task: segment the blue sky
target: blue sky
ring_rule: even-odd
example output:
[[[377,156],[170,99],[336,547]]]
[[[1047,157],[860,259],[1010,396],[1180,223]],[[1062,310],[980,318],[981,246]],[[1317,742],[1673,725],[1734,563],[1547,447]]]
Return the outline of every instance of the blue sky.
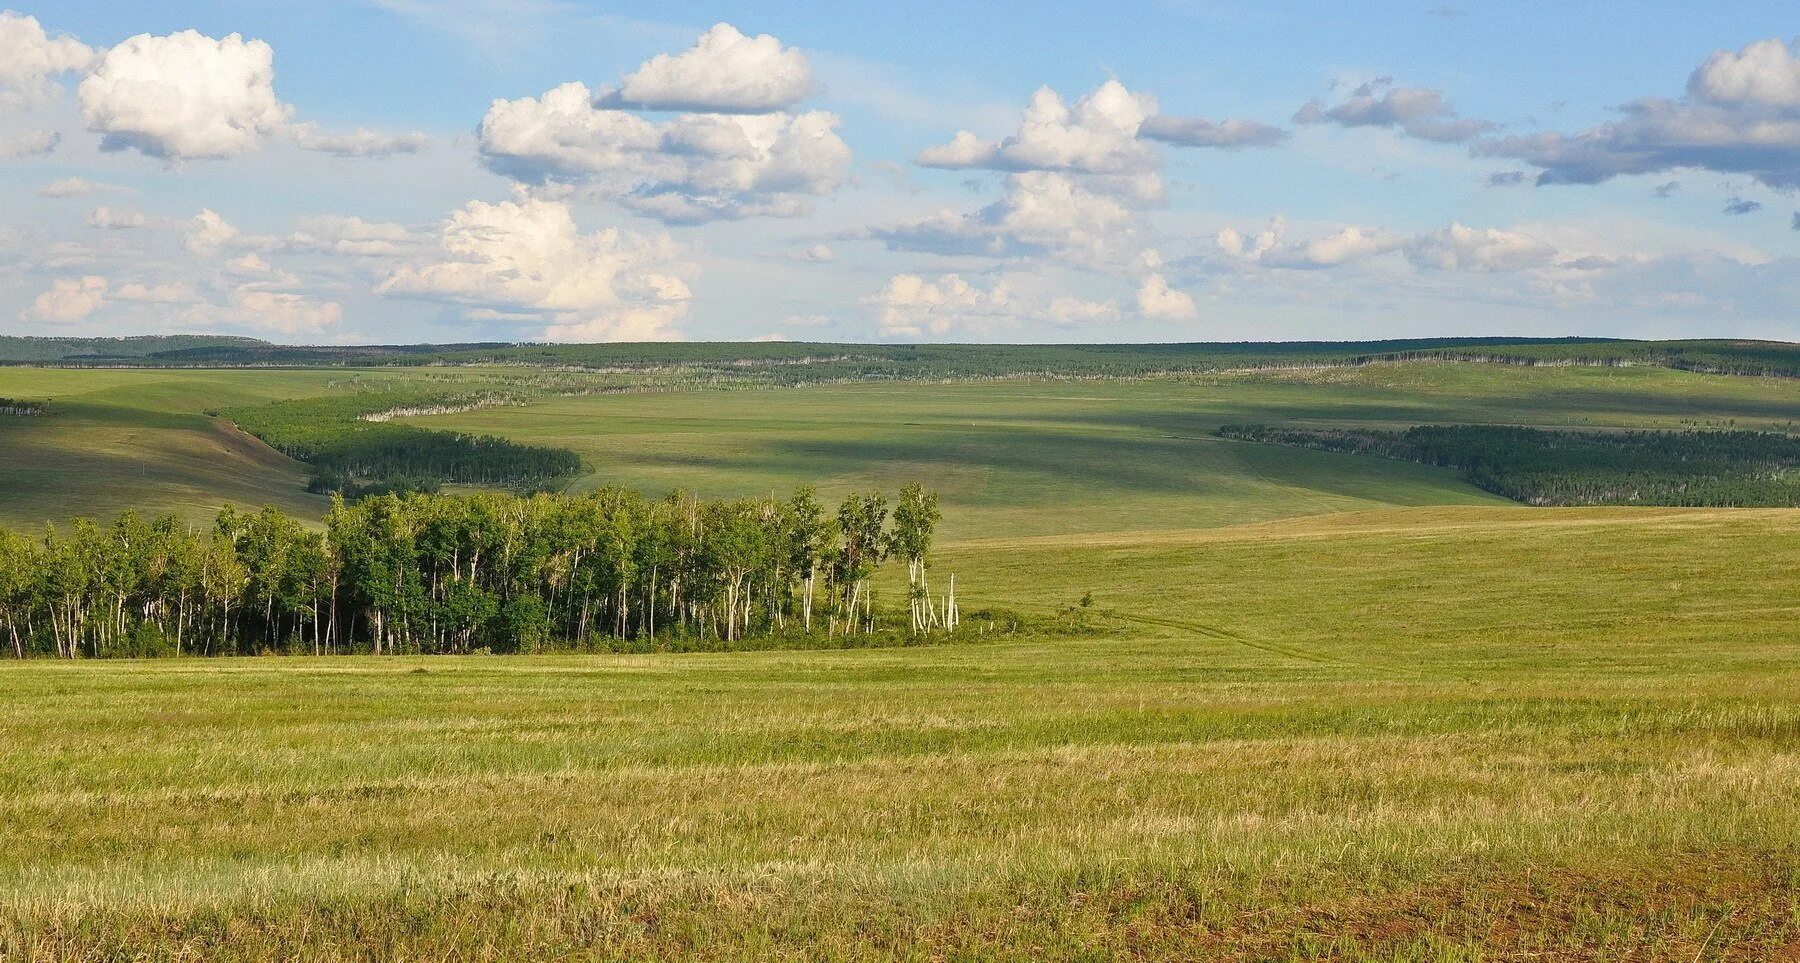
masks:
[[[1312,3],[603,3],[550,0],[361,0],[127,4],[63,0],[0,13],[0,333],[93,334],[211,331],[297,341],[720,339],[1085,341],[1294,339],[1471,334],[1800,337],[1800,23],[1792,4]]]

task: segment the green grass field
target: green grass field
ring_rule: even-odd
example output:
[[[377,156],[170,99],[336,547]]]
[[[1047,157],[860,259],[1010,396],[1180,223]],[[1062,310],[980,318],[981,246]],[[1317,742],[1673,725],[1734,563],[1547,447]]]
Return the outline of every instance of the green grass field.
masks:
[[[1800,396],[1791,380],[1713,377],[1651,368],[1510,368],[1465,364],[1412,364],[1165,380],[856,385],[761,390],[575,397],[532,406],[411,419],[418,425],[491,434],[580,451],[593,472],[577,486],[622,485],[653,491],[682,487],[710,496],[753,495],[814,482],[831,494],[919,479],[944,495],[949,535],[971,537],[1213,527],[1295,516],[1390,506],[1501,503],[1448,472],[1387,461],[1224,441],[1211,432],[1229,422],[1395,424],[1441,421],[1670,428],[1699,425],[1784,426],[1800,415]]]
[[[742,495],[819,481],[829,490],[918,479],[945,493],[948,531],[935,570],[957,574],[966,605],[1084,613],[1094,632],[919,648],[708,655],[0,663],[0,960],[672,959],[1777,960],[1800,956],[1800,510],[1530,509],[1498,501],[1433,468],[1213,438],[1216,425],[1236,421],[1393,425],[1440,421],[1643,427],[1789,427],[1800,410],[1795,382],[1667,371],[1420,364],[1153,381],[1012,381],[605,395],[416,420],[580,450],[592,473],[578,482]],[[69,414],[0,424],[0,523],[30,526],[71,513],[273,500],[302,511],[301,468],[267,451],[240,464],[180,447],[223,430],[199,413],[228,402],[345,391],[346,371],[0,371],[0,396],[55,398]],[[89,457],[100,437],[118,438],[88,478],[62,478],[45,459]]]
[[[1800,658],[1800,605],[1791,592],[1800,549],[1787,512],[1455,508],[1374,512],[1221,531],[965,545],[945,554],[978,596],[1052,609],[1089,590],[1111,635],[1064,641],[889,650],[701,656],[30,664],[1,667],[0,816],[7,951],[17,958],[125,955],[155,945],[164,958],[566,959],[783,958],[1766,959],[1800,942]]]

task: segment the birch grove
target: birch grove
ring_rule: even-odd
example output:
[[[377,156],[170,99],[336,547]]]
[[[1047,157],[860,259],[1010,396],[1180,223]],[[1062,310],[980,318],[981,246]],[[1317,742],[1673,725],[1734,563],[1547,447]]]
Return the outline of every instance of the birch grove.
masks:
[[[617,488],[576,495],[379,495],[352,503],[336,498],[321,530],[271,507],[255,513],[225,507],[210,529],[128,513],[107,524],[82,519],[37,539],[0,531],[0,639],[11,656],[95,657],[163,655],[510,652],[674,639],[733,644],[753,635],[862,635],[886,628],[876,598],[876,574],[891,559],[907,570],[908,635],[920,636],[955,628],[954,578],[947,594],[932,595],[928,554],[940,516],[935,496],[909,484],[891,513],[886,495],[852,494],[830,513],[810,488],[788,497],[709,502],[681,492],[657,499]]]

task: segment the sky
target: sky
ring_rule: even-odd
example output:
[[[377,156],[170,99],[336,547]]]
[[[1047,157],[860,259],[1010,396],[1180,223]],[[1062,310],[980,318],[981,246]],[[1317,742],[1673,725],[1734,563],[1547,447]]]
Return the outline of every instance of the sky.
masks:
[[[74,336],[216,332],[294,343],[701,340],[1094,342],[1316,340],[1465,335],[1800,338],[1800,11],[1792,2],[1573,4],[1520,0],[1327,3],[1214,0],[915,2],[591,2],[587,0],[254,0],[148,3],[59,0],[0,11],[0,334]]]

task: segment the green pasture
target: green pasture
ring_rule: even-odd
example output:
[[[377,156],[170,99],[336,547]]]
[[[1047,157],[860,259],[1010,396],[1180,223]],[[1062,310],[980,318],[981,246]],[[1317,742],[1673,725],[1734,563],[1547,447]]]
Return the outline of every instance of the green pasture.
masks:
[[[1391,506],[1493,503],[1450,473],[1418,466],[1226,441],[1211,432],[1229,422],[1373,424],[1492,422],[1601,427],[1788,426],[1800,415],[1800,394],[1792,380],[1704,375],[1654,368],[1538,368],[1438,362],[1142,380],[997,380],[942,384],[905,382],[736,390],[661,390],[655,374],[644,374],[641,392],[549,398],[537,404],[412,419],[427,427],[485,433],[578,451],[591,470],[574,486],[625,485],[657,492],[682,486],[708,496],[753,495],[816,483],[829,494],[919,480],[944,493],[950,538],[1225,526],[1276,518]],[[255,505],[271,502],[301,514],[322,513],[323,501],[302,492],[306,469],[203,413],[268,401],[416,385],[486,384],[530,377],[524,369],[57,369],[0,367],[0,396],[51,400],[49,416],[0,418],[0,523],[26,528],[70,514],[110,514],[127,507],[201,517],[221,502]]]
[[[501,435],[520,442],[569,448],[581,453],[592,471],[577,486],[621,485],[653,491],[682,487],[709,496],[752,495],[817,483],[829,494],[919,480],[943,494],[950,538],[1225,526],[1284,517],[1408,505],[1498,503],[1449,472],[1395,462],[1221,440],[1211,433],[1231,422],[1394,424],[1480,422],[1626,427],[1765,426],[1790,424],[1800,413],[1800,389],[1793,380],[1720,377],[1648,368],[1521,368],[1471,364],[1421,363],[1176,379],[866,384],[720,392],[653,393],[562,398],[535,405],[411,419],[427,427]]]
[[[1376,511],[1223,530],[968,543],[944,554],[939,577],[958,570],[968,596],[1054,613],[1089,592],[1095,635],[906,649],[703,656],[294,659],[0,666],[0,959],[1365,959],[1769,959],[1800,936],[1800,600],[1792,593],[1800,552],[1793,511],[1463,508]]]
[[[943,493],[946,518],[933,584],[955,575],[965,611],[1003,605],[1066,630],[911,648],[704,655],[178,660],[0,665],[0,960],[1366,960],[1767,960],[1800,952],[1800,510],[1525,509],[1422,465],[1217,439],[1219,424],[1507,423],[1598,428],[1791,427],[1800,413],[1798,382],[1642,368],[1536,368],[1423,363],[1129,381],[1009,380],[689,391],[589,395],[411,421],[580,451],[589,471],[575,483],[745,496],[817,483],[829,493],[919,481]],[[495,369],[90,370],[0,368],[0,396],[51,400],[48,416],[0,418],[0,524],[25,527],[128,507],[201,516],[223,501],[321,513],[294,464],[204,412],[402,381],[511,378]]]

